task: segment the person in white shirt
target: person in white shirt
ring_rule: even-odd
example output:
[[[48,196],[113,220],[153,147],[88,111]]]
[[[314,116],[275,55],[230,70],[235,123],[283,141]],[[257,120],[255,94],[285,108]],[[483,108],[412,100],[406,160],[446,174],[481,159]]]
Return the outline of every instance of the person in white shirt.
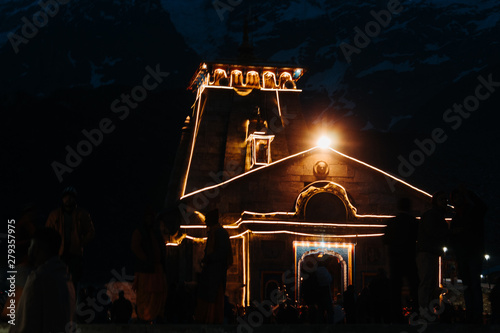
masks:
[[[58,255],[61,243],[61,237],[58,232],[50,228],[43,228],[36,231],[32,239],[29,251],[30,259],[35,269],[29,275],[17,309],[15,324],[11,326],[9,333],[51,333],[70,332],[74,331],[73,317],[75,310],[75,291],[67,267],[61,260]]]

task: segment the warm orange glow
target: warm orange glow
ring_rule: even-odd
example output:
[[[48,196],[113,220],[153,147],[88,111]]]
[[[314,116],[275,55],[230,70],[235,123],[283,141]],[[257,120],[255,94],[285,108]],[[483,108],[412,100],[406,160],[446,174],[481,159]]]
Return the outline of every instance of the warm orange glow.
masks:
[[[257,212],[243,211],[242,215],[243,214],[259,215],[262,216],[270,216],[280,214],[291,215],[295,215],[295,213],[291,212],[279,212],[261,213]]]
[[[243,279],[242,298],[242,305],[245,306],[246,285],[247,283],[246,263],[247,259],[245,245],[245,241],[243,237],[242,242],[242,248],[243,264],[242,262],[243,270]]]
[[[427,196],[432,198],[432,195],[408,183],[388,173],[369,164],[362,161],[356,159],[340,152],[332,148],[328,148],[332,151],[338,154],[339,155],[354,161],[370,168],[378,172],[407,186]]]
[[[207,85],[202,86],[205,88],[214,89],[231,89],[232,91],[233,87],[223,86]]]
[[[252,231],[249,230],[247,230],[237,235],[231,236],[230,235],[230,239],[232,239],[242,237],[248,233]]]
[[[255,165],[268,165],[271,161],[271,144],[275,137],[274,135],[268,135],[264,132],[260,132],[256,131],[248,136],[247,141],[250,141],[252,146],[251,167]],[[257,150],[260,143],[265,146],[259,149],[265,150],[265,157],[266,157],[264,162],[258,159],[259,152]]]
[[[181,200],[188,197],[192,196],[198,193],[225,185],[240,178],[244,177],[254,172],[260,171],[266,168],[285,161],[293,158],[307,153],[316,149],[322,149],[317,146],[308,149],[304,151],[291,155],[280,160],[275,161],[265,166],[263,166],[257,169],[253,169],[223,182],[197,190],[181,196]],[[340,152],[332,148],[328,148],[333,152],[339,155],[363,165],[384,175],[427,196],[432,198],[432,195],[402,180],[388,173],[369,164],[356,159]],[[370,215],[366,215],[367,217],[371,217]],[[373,217],[377,217],[375,214]],[[384,215],[379,216],[383,217]]]
[[[278,110],[281,122],[283,126],[283,122],[281,109],[279,95],[279,93],[276,89],[276,95]]]
[[[316,146],[305,151],[294,154],[277,161],[272,162],[269,164],[256,169],[249,170],[249,171],[234,177],[223,182],[194,191],[184,195],[179,198],[182,200],[186,198],[194,195],[203,191],[215,188],[226,185],[227,184],[238,179],[246,176],[254,172],[260,171],[271,166],[276,164],[301,155],[310,151],[316,149]]]
[[[266,88],[261,88],[261,90],[268,91],[278,91],[295,92],[302,92],[302,90],[300,89],[282,89],[278,88],[274,89]]]
[[[442,258],[443,257],[439,256],[439,268],[438,275],[439,287],[443,288],[442,281]]]
[[[260,171],[274,165],[307,153],[316,149],[320,149],[320,147],[314,147],[289,156],[277,161],[272,162],[257,169],[253,169],[244,173],[222,182],[214,185],[205,187],[187,194],[183,194],[180,199],[184,199],[202,192],[208,190],[223,186],[238,179],[246,176],[254,172]],[[332,148],[327,148],[339,155],[363,165],[382,174],[423,194],[429,197],[432,197],[432,195],[392,175],[369,164],[344,154]],[[391,218],[395,216],[391,215],[376,215],[371,214],[367,215],[355,215],[361,218],[365,217],[370,218]],[[194,139],[193,139],[190,158],[188,166],[188,173],[191,162],[194,146]],[[186,178],[183,190],[184,193],[187,180],[187,176]],[[288,212],[283,212],[286,214],[291,214]],[[196,118],[198,120],[198,112]],[[448,217],[446,220],[450,220]]]
[[[396,216],[392,215],[378,215],[374,214],[360,215],[356,214],[356,217],[361,218],[381,218],[385,219],[389,218],[393,218]]]
[[[453,219],[451,218],[445,218],[446,221],[449,222]],[[419,216],[414,218],[418,219],[416,220],[420,220],[422,218]]]
[[[188,239],[192,240],[198,243],[205,242],[207,238],[208,237],[195,237],[187,235],[186,234],[185,238]]]
[[[181,194],[181,198],[185,193],[186,188],[187,184],[187,181],[189,176],[190,168],[194,151],[194,148],[198,131],[199,121],[200,108],[201,102],[201,97],[203,92],[205,88],[205,85],[203,85],[198,89],[197,93],[197,97],[195,103],[195,104],[198,103],[196,110],[195,125],[194,131],[191,140],[191,146],[188,164],[185,177],[184,180]]]
[[[198,84],[200,79],[204,79],[206,84],[217,85],[219,79],[218,74],[222,73],[223,70],[226,74],[234,79],[229,81],[231,86],[243,86],[259,88],[262,87],[269,88],[283,88],[291,90],[296,89],[296,81],[300,79],[303,73],[303,68],[284,68],[264,66],[244,66],[231,64],[217,63],[201,63],[195,75],[191,81],[190,86],[192,88]],[[285,85],[289,80],[292,84],[288,86]]]
[[[246,303],[246,307],[250,305],[250,271],[249,256],[250,258],[249,251],[249,241],[248,236],[244,236],[243,238],[242,236],[243,242],[242,241],[243,257],[243,272],[244,280],[243,284],[244,284],[243,288],[245,296],[243,300],[244,304]]]
[[[279,84],[280,88],[284,89],[286,81],[290,81],[293,83],[294,89],[295,87],[295,83],[293,82],[292,75],[288,72],[282,72],[279,78]]]
[[[331,139],[325,136],[323,136],[318,139],[317,145],[322,148],[326,148],[330,147],[331,141]]]
[[[263,88],[276,88],[276,78],[274,73],[269,71],[265,71],[262,76]]]
[[[227,78],[227,74],[225,70],[220,68],[218,68],[214,70],[214,76],[212,81],[208,80],[209,84],[212,85],[219,84],[220,79],[225,78]]]
[[[310,241],[293,241],[294,255],[295,261],[295,282],[297,287],[295,290],[295,298],[297,299],[300,292],[300,284],[298,284],[299,269],[300,263],[305,254],[303,256],[298,262],[297,253],[298,247],[315,247],[316,249],[310,253],[332,252],[338,254],[338,258],[343,260],[344,262],[343,266],[344,270],[343,278],[344,282],[343,284],[345,289],[349,284],[352,284],[353,259],[354,249],[355,244],[351,243],[326,242]],[[344,258],[339,254],[331,250],[339,247],[348,249],[348,258]],[[347,261],[348,268],[346,270],[344,265]]]
[[[289,89],[269,88],[262,88],[259,90],[268,91],[275,91],[298,92],[302,92],[302,90],[300,89]],[[205,85],[200,86],[200,88],[202,87],[205,89],[231,89],[231,90],[235,88],[231,86],[223,86],[211,85],[207,85],[203,84]]]
[[[294,232],[286,230],[277,230],[273,231],[252,231],[253,234],[290,234],[298,236],[313,237],[318,237],[318,234],[302,233],[298,232]],[[379,237],[384,235],[384,233],[378,233],[374,234],[361,234],[339,235],[321,235],[321,237],[326,238],[350,238]]]
[[[328,242],[312,241],[293,241],[293,244],[294,248],[298,246],[305,247],[313,247],[332,248],[339,247],[352,249],[353,244],[349,243]]]
[[[252,220],[248,219],[243,220],[241,219],[233,224],[229,225],[224,225],[224,228],[230,229],[239,227],[243,224],[251,223],[258,224],[296,225],[303,226],[311,226],[334,227],[368,227],[383,228],[387,225],[379,224],[366,224],[332,223],[308,222],[299,222],[279,220],[265,220],[267,221],[259,220]]]
[[[237,70],[233,70],[231,71],[231,75],[230,86],[232,87],[236,85],[238,86],[243,85],[242,72],[243,71]]]
[[[297,250],[295,244],[296,243],[294,240],[293,244],[294,250],[294,266],[295,270],[294,274],[295,282],[294,287],[295,285],[295,299],[297,299],[298,292],[300,288],[300,284],[298,284],[298,276],[297,271],[298,273],[297,266]]]
[[[269,220],[265,221],[259,220],[243,220],[241,219],[236,222],[232,224],[228,225],[222,225],[226,229],[237,229],[241,227],[241,225],[249,223],[256,224],[266,224],[298,226],[309,226],[332,227],[342,227],[365,228],[384,228],[387,226],[384,224],[360,224],[338,223],[327,223],[305,222],[282,221],[276,220]],[[180,228],[183,229],[205,229],[207,225],[181,225]],[[247,230],[242,234],[249,232],[254,232],[256,231]],[[235,238],[241,234],[235,236],[231,236],[231,238]]]
[[[260,78],[258,72],[254,71],[248,71],[246,77],[246,81],[244,85],[245,87],[260,88]]]

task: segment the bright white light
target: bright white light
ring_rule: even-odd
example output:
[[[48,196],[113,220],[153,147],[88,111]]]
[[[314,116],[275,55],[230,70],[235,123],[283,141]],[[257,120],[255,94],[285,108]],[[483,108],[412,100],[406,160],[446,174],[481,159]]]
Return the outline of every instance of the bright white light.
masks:
[[[330,147],[331,141],[328,137],[324,136],[323,136],[318,140],[317,145],[322,148],[326,148]]]
[[[482,280],[484,278],[485,277],[481,274],[480,276]]]
[[[443,252],[446,253],[448,249],[446,248],[448,247],[443,247]]]
[[[485,254],[484,257],[486,260],[489,260],[490,258],[491,257],[487,254]]]

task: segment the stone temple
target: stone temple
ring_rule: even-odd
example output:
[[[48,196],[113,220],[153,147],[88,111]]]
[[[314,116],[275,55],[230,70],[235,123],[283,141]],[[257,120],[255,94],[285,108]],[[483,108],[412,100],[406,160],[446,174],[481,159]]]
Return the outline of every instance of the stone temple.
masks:
[[[202,214],[218,207],[221,223],[231,236],[234,263],[228,272],[227,294],[232,302],[246,307],[254,301],[269,300],[276,289],[286,293],[293,300],[301,302],[301,289],[309,269],[322,260],[330,260],[333,279],[332,296],[343,292],[351,283],[359,291],[369,283],[379,268],[388,268],[382,237],[386,221],[397,213],[397,201],[405,196],[413,201],[413,212],[417,217],[430,207],[430,194],[386,172],[330,147],[327,141],[318,143],[320,133],[310,132],[302,114],[299,97],[301,92],[299,81],[304,72],[303,68],[285,65],[252,64],[247,61],[238,62],[201,63],[192,79],[189,88],[193,91],[194,103],[184,125],[166,203],[180,210],[180,229],[167,241],[168,251],[176,251],[179,268],[179,278],[185,281],[194,281],[201,268],[199,263],[203,255],[206,232]]]

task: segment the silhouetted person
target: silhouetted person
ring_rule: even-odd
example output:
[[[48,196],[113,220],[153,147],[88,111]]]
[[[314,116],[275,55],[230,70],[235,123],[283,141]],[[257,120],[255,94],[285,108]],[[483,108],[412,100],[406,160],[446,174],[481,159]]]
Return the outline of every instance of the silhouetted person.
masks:
[[[495,285],[491,291],[489,296],[489,300],[491,303],[491,318],[490,323],[495,325],[499,325],[500,323],[500,284],[499,286],[500,281],[500,277],[499,276],[496,280]]]
[[[70,186],[65,188],[62,193],[62,203],[61,207],[51,212],[46,223],[46,227],[53,228],[59,233],[62,238],[62,242],[59,254],[68,267],[76,290],[77,286],[83,275],[83,247],[87,244],[94,238],[95,232],[93,224],[89,214],[87,211],[77,206],[77,192],[75,188]]]
[[[401,198],[398,203],[398,214],[387,222],[387,226],[385,230],[384,241],[388,248],[389,264],[389,270],[391,285],[391,321],[395,323],[400,323],[404,322],[404,317],[402,311],[402,291],[403,279],[406,277],[408,281],[413,310],[418,309],[418,277],[416,261],[416,244],[418,232],[418,223],[414,216],[410,215],[411,207],[411,202],[409,198]]]
[[[364,287],[360,293],[356,301],[356,319],[357,323],[365,324],[371,322],[372,316],[372,304],[371,300],[372,298],[370,290],[368,287]]]
[[[218,222],[218,210],[216,209],[206,213],[205,222],[207,226],[207,238],[204,257],[202,261],[202,270],[198,286],[198,297],[195,315],[195,319],[198,323],[213,324],[222,324],[224,317],[224,297],[226,286],[227,270],[232,264],[232,250],[229,236],[227,232]]]
[[[295,306],[293,304],[292,300],[288,298],[284,302],[280,302],[276,311],[276,317],[275,315],[276,323],[281,324],[295,324],[299,322],[299,312]]]
[[[316,298],[318,307],[319,314],[319,318],[320,322],[325,323],[334,324],[334,313],[332,297],[331,290],[331,285],[333,281],[332,275],[329,268],[333,271],[332,264],[332,259],[328,259],[328,261],[319,261],[317,266],[316,273],[317,291],[318,293]]]
[[[113,302],[111,309],[111,321],[114,323],[128,323],[131,317],[133,310],[132,304],[129,300],[125,298],[123,290],[120,290],[118,299]]]
[[[167,284],[167,297],[165,303],[165,322],[174,323],[180,323],[183,317],[188,316],[192,318],[192,311],[189,315],[183,308],[179,306],[181,302],[178,297],[179,285],[180,285],[179,272],[176,268],[179,267],[181,259],[181,249],[177,246],[165,246],[165,253],[166,257],[165,266],[166,268],[165,273]],[[182,236],[182,232],[179,231],[180,221],[183,219],[177,206],[176,205],[175,209],[167,209],[160,212],[157,216],[157,223],[165,243],[177,243]],[[183,298],[182,302],[186,302],[188,300]]]
[[[35,270],[31,272],[27,280],[24,290],[17,308],[16,319],[16,325],[11,326],[9,332],[24,333],[34,333],[65,332],[73,330],[73,315],[75,311],[75,291],[67,271],[67,267],[61,260],[58,255],[61,244],[61,236],[51,228],[41,228],[34,233],[29,250],[29,255]]]
[[[452,190],[450,198],[455,210],[455,215],[452,220],[450,225],[451,233],[451,247],[456,257],[458,269],[458,275],[462,280],[465,287],[464,294],[464,298],[466,310],[466,321],[470,323],[482,323],[483,301],[480,276],[482,269],[482,264],[484,256],[484,218],[487,208],[483,201],[472,192],[464,188]]]
[[[143,219],[142,225],[133,232],[132,239],[131,248],[135,256],[135,273],[133,289],[136,293],[136,302],[138,319],[143,321],[150,322],[163,319],[167,292],[167,285],[165,273],[165,244],[152,209],[148,208]]]
[[[301,270],[301,277],[303,280],[301,284],[301,292],[303,301],[307,308],[306,321],[310,323],[316,323],[317,321],[318,311],[317,307],[319,291],[318,293],[318,287],[316,275],[316,271],[306,269],[308,263],[304,261]]]
[[[377,276],[370,282],[369,287],[371,299],[370,303],[372,308],[373,319],[375,323],[390,323],[390,282],[383,268],[379,268],[377,272]]]
[[[417,243],[417,264],[419,279],[418,299],[420,312],[424,317],[432,312],[431,305],[431,301],[438,299],[439,293],[439,283],[438,279],[439,269],[439,258],[443,253],[443,247],[445,246],[449,232],[447,223],[445,219],[446,208],[448,200],[445,192],[439,191],[434,194],[432,198],[432,208],[423,214],[422,218],[419,225]]]
[[[236,323],[236,308],[234,304],[230,303],[228,295],[224,295],[224,324],[232,324]]]
[[[345,314],[346,322],[348,324],[352,324],[356,323],[356,297],[355,290],[353,285],[349,285],[343,293],[343,306]]]

